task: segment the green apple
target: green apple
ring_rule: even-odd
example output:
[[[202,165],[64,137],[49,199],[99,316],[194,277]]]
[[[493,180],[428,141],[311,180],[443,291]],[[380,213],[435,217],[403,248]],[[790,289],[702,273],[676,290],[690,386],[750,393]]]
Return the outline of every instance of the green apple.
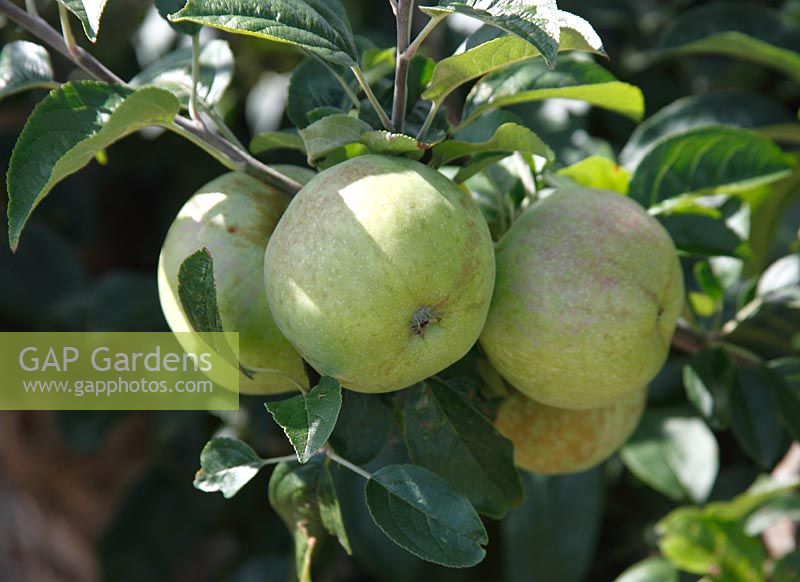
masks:
[[[375,394],[404,388],[434,374],[461,358],[475,343],[484,323],[493,291],[495,258],[488,228],[472,199],[439,172],[412,160],[370,155],[354,158],[318,174],[295,197],[272,235],[266,250],[264,272],[268,303],[279,329],[311,365],[322,374],[337,378],[345,388]]]
[[[614,192],[576,188],[557,191],[522,214],[497,245],[497,282],[492,304],[480,342],[493,366],[517,389],[541,403],[563,408],[584,409],[604,406],[650,382],[666,361],[674,328],[683,305],[683,277],[675,248],[669,234],[635,202]]]
[[[243,173],[228,173],[208,183],[188,200],[169,229],[159,260],[158,281],[162,310],[171,329],[176,332],[188,332],[192,330],[180,304],[178,293],[178,272],[183,261],[198,250],[208,247],[213,259],[218,307],[225,331],[239,332],[239,359],[244,366],[269,371],[257,372],[252,380],[239,373],[239,391],[246,394],[272,394],[297,390],[297,384],[308,385],[301,358],[279,331],[270,315],[263,286],[263,257],[267,242],[286,207],[288,202],[278,191]],[[314,174],[301,168],[282,169],[300,181],[306,181]],[[190,336],[179,334],[179,339],[187,350]]]
[[[578,410],[563,409],[544,405],[517,393],[504,401],[499,408],[494,427],[514,443],[514,461],[518,467],[541,474],[553,475],[579,472],[600,464],[620,448],[634,431],[644,411],[647,393],[647,389],[638,389],[606,406],[592,409]]]

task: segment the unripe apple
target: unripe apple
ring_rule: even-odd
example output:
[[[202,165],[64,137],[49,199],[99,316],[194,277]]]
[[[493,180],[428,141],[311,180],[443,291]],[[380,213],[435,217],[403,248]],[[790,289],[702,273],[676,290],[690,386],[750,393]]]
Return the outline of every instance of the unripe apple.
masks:
[[[280,330],[316,370],[338,379],[345,388],[374,394],[404,388],[436,373],[461,358],[473,346],[483,326],[491,298],[494,281],[494,252],[488,228],[473,200],[447,178],[425,165],[406,159],[363,155],[333,167],[313,178],[292,201],[267,245],[264,273],[269,306]]]
[[[669,234],[634,201],[613,192],[577,188],[558,191],[523,213],[497,245],[497,280],[492,304],[480,342],[493,366],[518,390],[542,403],[563,408],[582,409],[602,407],[647,384],[663,366],[683,301],[683,277],[675,248]]]
[[[603,407],[581,410],[562,409],[544,405],[517,393],[504,401],[499,408],[494,427],[514,443],[514,462],[518,467],[541,474],[553,475],[579,472],[600,464],[620,448],[635,430],[645,408],[647,389],[638,389]]]
[[[246,394],[272,394],[297,390],[296,383],[308,386],[301,358],[279,331],[269,312],[263,285],[263,257],[267,242],[288,202],[279,192],[256,179],[242,173],[228,173],[206,184],[188,200],[169,229],[159,260],[158,279],[162,310],[171,329],[176,332],[188,332],[192,330],[181,306],[178,294],[178,272],[185,259],[202,248],[209,248],[213,261],[218,307],[225,331],[239,332],[239,357],[243,366],[271,371],[256,373],[252,381],[239,373],[239,391]],[[302,182],[314,174],[301,168],[281,168]],[[182,342],[189,341],[186,335],[178,335]]]

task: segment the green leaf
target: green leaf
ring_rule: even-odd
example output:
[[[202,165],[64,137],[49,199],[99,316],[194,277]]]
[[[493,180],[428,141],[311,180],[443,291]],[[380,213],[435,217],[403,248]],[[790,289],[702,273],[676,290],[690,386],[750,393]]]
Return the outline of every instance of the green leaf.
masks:
[[[501,547],[503,552],[504,578],[505,582],[574,582],[590,579],[589,573],[601,535],[604,512],[604,473],[601,467],[579,473],[557,476],[546,476],[523,472],[525,500],[522,506],[513,510],[501,524],[503,537]]]
[[[627,468],[641,480],[656,490],[675,500],[688,500],[701,504],[709,495],[716,479],[719,463],[719,452],[715,437],[702,420],[694,417],[682,408],[653,408],[646,410],[636,431],[623,448],[620,455]]]
[[[800,440],[800,358],[782,358],[768,363],[768,367],[777,377],[770,385],[778,405],[780,417],[784,426],[792,436],[794,440]]]
[[[207,248],[203,248],[186,258],[180,266],[178,276],[178,294],[182,308],[193,330],[202,334],[199,339],[207,344],[228,362],[239,368],[241,373],[252,379],[252,373],[240,364],[236,355],[232,350],[227,337],[208,334],[219,334],[225,331],[218,308],[213,260]]]
[[[730,392],[736,380],[733,364],[726,351],[720,348],[713,348],[704,350],[694,355],[690,361],[683,369],[683,379],[688,398],[712,428],[719,430],[726,429],[730,423]]]
[[[659,547],[663,555],[678,568],[696,574],[702,574],[726,580],[764,580],[763,566],[766,561],[766,553],[759,539],[746,535],[740,523],[723,520],[708,514],[697,508],[681,508],[672,512],[657,525],[657,531],[663,536],[659,541]]]
[[[494,153],[508,153],[518,152],[540,156],[551,162],[554,158],[554,154],[546,144],[531,130],[521,125],[514,123],[503,123],[491,135],[479,131],[476,123],[455,135],[456,139],[447,140],[434,146],[432,165],[436,167],[440,167],[460,158],[467,157],[473,157],[479,154]]]
[[[630,196],[648,208],[673,197],[688,194],[702,194],[718,192],[731,193],[748,189],[760,184],[772,183],[790,175],[792,166],[778,146],[769,140],[751,131],[729,127],[717,126],[696,129],[661,140],[642,160],[637,168],[630,185]]]
[[[192,22],[237,34],[296,45],[326,60],[343,66],[352,67],[358,64],[359,53],[344,9],[339,0],[272,0],[267,3],[257,0],[189,0],[181,11],[169,17],[174,22]]]
[[[325,117],[300,130],[300,135],[304,143],[309,165],[314,166],[322,159],[344,146],[360,142],[361,136],[365,133],[373,130],[365,121],[343,114],[337,114]]]
[[[755,3],[733,2],[717,2],[687,11],[674,20],[658,46],[658,55],[663,56],[672,56],[696,54],[712,54],[729,56],[781,71],[796,82],[800,82],[800,27],[794,19],[771,8]]]
[[[462,125],[466,125],[489,110],[554,98],[568,99],[581,101],[622,114],[636,121],[640,121],[644,114],[644,98],[640,89],[632,85],[618,81],[612,74],[598,64],[590,61],[567,58],[560,61],[557,70],[549,70],[543,62],[535,60],[524,61],[487,76],[475,85],[467,98]]]
[[[499,520],[513,507],[520,504],[523,496],[520,478],[513,461],[513,444],[496,431],[491,422],[460,394],[439,380],[430,379],[405,403],[404,434],[411,461],[432,471],[463,492],[478,511]]]
[[[250,149],[253,154],[258,154],[277,149],[281,149],[296,150],[306,155],[305,147],[302,139],[299,134],[293,131],[276,131],[274,132],[266,132],[260,133],[253,138],[250,143]]]
[[[84,31],[87,37],[92,43],[96,42],[100,27],[100,22],[107,0],[57,0],[62,4],[80,20]]]
[[[611,159],[599,156],[590,156],[576,163],[556,171],[557,176],[567,178],[577,185],[613,191],[626,195],[628,191],[631,176],[627,170],[618,165]]]
[[[346,531],[342,517],[340,505],[333,480],[329,468],[329,463],[327,460],[322,466],[318,484],[318,500],[320,517],[323,525],[330,534],[336,536],[341,546],[346,551],[348,555],[352,555],[352,551],[348,535]]]
[[[462,53],[444,59],[436,63],[430,85],[421,97],[433,102],[438,108],[450,94],[463,84],[493,72],[501,70],[516,63],[542,56],[538,48],[517,36],[501,36],[469,49]],[[562,28],[559,50],[589,50],[589,46],[580,34],[572,34],[567,28]],[[603,49],[598,46],[596,49],[599,53]]]
[[[694,265],[693,272],[696,282],[699,288],[716,302],[719,303],[723,302],[725,291],[721,281],[713,271],[708,261],[699,261]]]
[[[787,287],[754,298],[737,313],[735,319],[725,325],[726,340],[757,354],[766,359],[773,359],[796,356],[800,339],[800,287]]]
[[[759,508],[770,501],[784,496],[795,491],[799,483],[797,477],[790,476],[778,477],[766,474],[758,477],[745,492],[738,495],[730,501],[714,502],[708,504],[704,509],[704,513],[716,519],[730,521],[741,522]]]
[[[316,58],[310,57],[303,60],[293,71],[290,82],[287,106],[287,114],[294,125],[299,128],[304,128],[315,121],[310,116],[311,112],[324,108],[332,108],[345,111],[354,106],[336,75],[338,74],[347,80],[349,74],[343,69],[328,65]]]
[[[334,378],[323,377],[318,385],[308,392],[285,400],[264,404],[277,423],[281,426],[295,449],[299,462],[306,463],[327,442],[336,424],[342,401],[342,388]]]
[[[199,25],[188,22],[179,22],[181,23],[172,22],[169,18],[170,15],[180,10],[185,4],[187,0],[155,0],[155,5],[160,16],[167,21],[174,30],[182,34],[191,36],[198,33],[203,28]]]
[[[772,264],[763,274],[760,278],[757,285],[756,292],[758,296],[763,296],[789,288],[795,287],[800,287],[800,254],[796,253],[781,258]]]
[[[330,444],[337,453],[357,465],[363,465],[378,455],[384,447],[394,424],[393,408],[381,396],[363,394],[344,389],[342,406],[336,426],[330,437]]]
[[[131,86],[136,87],[154,85],[170,91],[179,98],[183,107],[187,108],[192,90],[192,47],[183,47],[165,56],[149,66],[129,81]],[[219,102],[232,79],[234,68],[233,54],[226,40],[212,40],[200,48],[200,65],[198,81],[198,96],[206,105],[213,105]]]
[[[302,466],[291,463],[281,463],[277,465],[270,479],[268,492],[270,503],[293,535],[295,547],[295,560],[296,576],[300,582],[311,582],[311,560],[320,538],[326,532],[320,513],[320,481],[324,464],[321,454]]]
[[[651,116],[636,128],[620,154],[620,162],[631,170],[635,170],[643,157],[663,138],[682,133],[688,130],[707,126],[726,125],[744,128],[760,128],[785,124],[796,121],[795,116],[780,103],[760,94],[736,91],[723,91],[678,99]]]
[[[9,241],[12,249],[16,249],[21,233],[33,210],[59,181],[81,169],[93,159],[97,153],[123,137],[148,126],[170,123],[179,110],[179,101],[170,92],[154,87],[147,87],[137,90],[91,81],[79,81],[65,84],[50,93],[32,112],[17,141],[11,156],[7,178],[8,193]]]
[[[229,438],[214,438],[207,443],[203,449],[200,456],[201,467],[195,476],[194,487],[205,492],[222,492],[225,498],[230,498],[237,494],[259,471],[267,463],[260,458],[250,446],[238,440]]]
[[[179,269],[178,282],[178,293],[182,307],[194,331],[216,333],[224,331],[216,297],[216,284],[214,278],[213,260],[207,247],[199,250],[184,260]]]
[[[663,210],[654,217],[667,229],[677,249],[687,254],[714,257],[720,256],[735,257],[741,259],[748,259],[753,255],[748,242],[742,237],[746,235],[735,226],[741,212],[749,212],[749,207],[737,198],[715,196],[696,200],[679,200],[678,204]]]
[[[614,582],[679,582],[679,572],[670,562],[662,558],[647,558],[624,571]]]
[[[413,137],[404,134],[392,133],[384,130],[368,131],[361,136],[360,141],[363,144],[374,154],[381,155],[396,155],[408,157],[412,159],[420,159],[424,153],[424,151]]]
[[[558,10],[554,0],[546,0],[534,3],[527,2],[523,3],[517,0],[440,0],[437,6],[421,7],[422,11],[433,17],[443,16],[449,13],[458,13],[475,18],[489,25],[514,35],[535,47],[550,66],[554,65],[562,36],[562,28],[570,29],[568,35],[579,37],[587,49],[604,54],[601,41],[592,27],[584,20],[572,14]]]
[[[748,516],[745,525],[745,534],[752,536],[759,535],[777,521],[787,519],[795,522],[800,521],[800,497],[796,494],[788,494],[770,500],[765,503]]]
[[[479,517],[465,495],[428,470],[414,465],[390,465],[382,468],[372,475],[365,488],[366,502],[373,520],[386,535],[396,543],[418,557],[434,563],[450,567],[471,567],[480,562],[486,554],[482,546],[488,543],[487,533]]]
[[[738,380],[733,386],[731,392],[731,423],[733,434],[746,453],[764,468],[770,468],[776,461],[784,443],[784,434],[781,425],[776,421],[779,411],[772,387],[774,382],[780,382],[779,377],[775,379],[773,371],[743,369],[738,370]]]
[[[52,89],[59,85],[53,81],[53,72],[50,57],[46,49],[39,45],[25,41],[15,41],[5,45],[0,52],[0,99],[30,89],[43,88]]]
[[[772,580],[774,582],[794,582],[800,578],[800,551],[796,550],[787,554],[778,560],[775,564]]]

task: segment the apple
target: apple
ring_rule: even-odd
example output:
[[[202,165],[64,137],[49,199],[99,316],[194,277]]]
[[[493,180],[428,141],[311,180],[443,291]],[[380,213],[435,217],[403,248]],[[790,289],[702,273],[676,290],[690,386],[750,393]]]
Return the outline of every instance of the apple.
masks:
[[[572,473],[586,470],[603,462],[622,446],[634,431],[643,413],[646,403],[647,389],[640,388],[610,404],[599,408],[576,410],[558,408],[539,403],[521,394],[517,393],[502,402],[495,420],[497,430],[514,443],[514,462],[519,467],[536,473],[550,475]]]
[[[480,342],[491,363],[512,385],[535,401],[562,408],[585,409],[605,406],[648,383],[663,366],[683,303],[683,276],[674,245],[666,230],[634,201],[616,193],[582,188],[560,189],[522,214],[497,245],[497,280],[492,304]]]
[[[270,314],[263,286],[263,257],[267,242],[289,201],[276,190],[245,174],[236,172],[226,174],[206,184],[185,203],[169,230],[159,258],[158,281],[162,310],[171,329],[175,332],[191,332],[192,328],[183,311],[178,294],[178,272],[183,261],[198,250],[208,248],[213,259],[218,307],[225,331],[239,332],[239,359],[244,366],[266,371],[256,373],[252,380],[239,373],[239,391],[246,394],[274,394],[297,390],[297,384],[307,387],[308,383],[301,358],[279,331]],[[280,168],[300,181],[307,181],[314,173],[302,168]],[[192,349],[190,336],[180,334],[178,338],[187,350]]]
[[[472,198],[438,172],[413,160],[367,155],[348,160],[317,175],[294,198],[269,241],[263,263],[267,299],[278,328],[319,373],[337,378],[344,387],[364,393],[380,393],[404,388],[437,373],[462,357],[475,343],[484,324],[494,286],[495,260],[489,230]]]

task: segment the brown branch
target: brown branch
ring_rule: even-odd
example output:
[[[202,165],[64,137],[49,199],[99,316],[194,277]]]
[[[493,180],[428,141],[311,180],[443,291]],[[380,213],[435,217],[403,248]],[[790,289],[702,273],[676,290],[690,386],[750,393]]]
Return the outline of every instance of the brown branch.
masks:
[[[417,0],[397,0],[397,50],[394,95],[392,115],[392,124],[394,131],[400,132],[404,130],[407,102],[407,93],[408,77],[411,57],[408,53],[410,41],[413,13]]]
[[[41,18],[28,13],[8,0],[0,0],[0,12],[71,61],[97,80],[126,86],[125,82],[89,53],[77,45],[70,50],[60,33]],[[300,183],[266,165],[217,134],[185,117],[178,115],[174,121],[175,125],[193,136],[195,143],[201,142],[216,150],[231,161],[229,167],[246,172],[274,186],[291,194],[296,193],[302,187]]]
[[[679,324],[676,329],[672,339],[672,347],[689,354],[694,354],[699,352],[709,346],[709,341],[707,337],[700,333]]]

